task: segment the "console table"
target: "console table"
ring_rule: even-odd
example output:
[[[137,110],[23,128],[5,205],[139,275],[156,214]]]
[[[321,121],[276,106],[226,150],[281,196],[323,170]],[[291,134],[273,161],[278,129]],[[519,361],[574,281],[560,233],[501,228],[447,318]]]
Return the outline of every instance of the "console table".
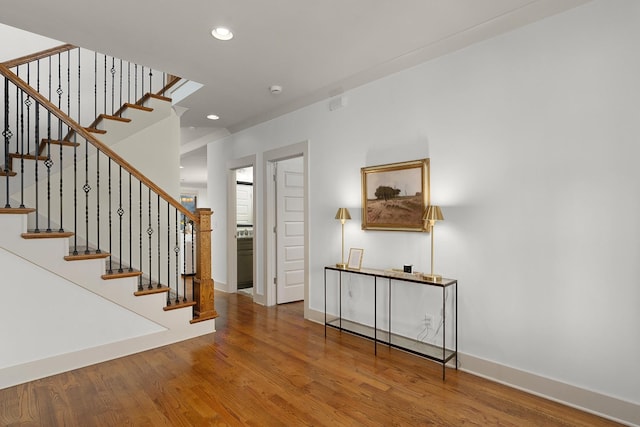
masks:
[[[347,332],[373,340],[374,344],[374,353],[377,354],[377,344],[380,343],[412,353],[416,354],[441,364],[443,380],[445,380],[445,367],[448,362],[455,358],[455,368],[458,368],[457,357],[457,280],[444,278],[439,282],[427,281],[420,275],[392,270],[384,270],[364,268],[358,270],[354,269],[343,269],[333,266],[326,266],[324,273],[324,298],[325,336],[328,327]],[[405,336],[392,333],[391,287],[393,281],[409,282],[422,286],[441,288],[442,302],[442,345],[436,345],[424,342]],[[343,276],[349,274],[373,277],[373,327],[347,319],[343,318],[342,305],[342,286]],[[377,319],[377,290],[379,281],[387,284],[388,300],[388,321],[387,330],[379,329]],[[327,271],[338,271],[338,315],[328,315],[327,310]],[[452,289],[452,302],[454,329],[454,341],[447,346],[447,325],[451,320],[447,318],[446,295],[446,289]]]

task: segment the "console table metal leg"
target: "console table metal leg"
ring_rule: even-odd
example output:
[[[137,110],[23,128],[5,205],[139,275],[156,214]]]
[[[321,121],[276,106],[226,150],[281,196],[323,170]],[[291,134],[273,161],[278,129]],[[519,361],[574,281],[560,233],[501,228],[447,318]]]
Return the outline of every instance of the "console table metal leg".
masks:
[[[376,313],[377,307],[377,279],[378,278],[374,277],[374,285],[373,289],[374,293],[374,307],[373,311],[374,321],[374,354],[377,355],[377,311]]]
[[[324,333],[326,339],[327,333],[327,271],[325,268],[324,273]]]
[[[442,349],[442,359],[443,381],[445,381],[446,369],[446,297],[445,292],[446,290],[443,286],[442,291],[442,318],[443,326]]]
[[[458,367],[458,307],[457,290],[458,286],[457,281],[454,286],[455,294],[455,368],[457,371]]]
[[[342,271],[340,271],[339,274],[339,298],[338,296],[339,302],[339,330],[342,331]]]
[[[388,343],[389,349],[391,346],[391,288],[391,281],[392,280],[388,279],[388,299],[389,303],[388,312]]]

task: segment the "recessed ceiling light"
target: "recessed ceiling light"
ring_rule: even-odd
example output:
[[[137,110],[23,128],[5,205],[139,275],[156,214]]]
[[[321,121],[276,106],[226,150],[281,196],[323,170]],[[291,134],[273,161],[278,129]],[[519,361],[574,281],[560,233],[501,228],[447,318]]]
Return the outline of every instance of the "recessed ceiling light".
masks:
[[[230,40],[233,38],[233,34],[228,28],[222,27],[217,27],[213,29],[211,33],[213,37],[219,40],[226,41]]]
[[[208,119],[213,120],[218,120],[219,118],[220,117],[214,114],[211,114],[207,116]]]

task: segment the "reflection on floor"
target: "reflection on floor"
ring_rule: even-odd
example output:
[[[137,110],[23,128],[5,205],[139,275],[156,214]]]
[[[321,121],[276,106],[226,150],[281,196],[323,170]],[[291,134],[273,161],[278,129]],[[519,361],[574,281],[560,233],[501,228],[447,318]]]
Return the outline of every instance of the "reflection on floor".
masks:
[[[241,294],[245,294],[251,296],[252,298],[253,294],[253,287],[247,287],[249,288],[238,289],[237,292]]]

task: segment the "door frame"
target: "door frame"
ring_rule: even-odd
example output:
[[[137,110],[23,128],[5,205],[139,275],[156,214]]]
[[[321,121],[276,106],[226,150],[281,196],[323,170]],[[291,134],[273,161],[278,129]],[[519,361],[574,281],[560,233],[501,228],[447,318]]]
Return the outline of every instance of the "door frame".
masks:
[[[309,263],[310,259],[309,240],[309,219],[310,215],[309,202],[309,140],[264,152],[263,157],[263,180],[265,187],[263,204],[264,208],[263,213],[264,217],[263,222],[265,226],[262,231],[264,244],[262,254],[264,268],[265,298],[265,305],[271,306],[276,304],[276,287],[274,281],[276,275],[275,256],[273,248],[275,248],[275,237],[274,232],[276,213],[276,205],[275,201],[276,189],[274,178],[274,165],[279,161],[299,157],[303,158],[304,194],[304,252],[305,256],[304,267],[304,317],[308,319],[309,309],[309,284],[310,278]]]
[[[252,155],[241,158],[227,161],[227,267],[227,292],[232,293],[237,293],[237,255],[236,222],[237,208],[236,185],[236,170],[242,168],[253,167],[253,182],[255,187],[256,181],[256,155]],[[253,225],[254,229],[253,252],[253,279],[254,283],[253,292],[254,300],[256,296],[256,267],[257,263],[256,242],[255,238],[257,225],[257,217],[255,209],[256,203],[256,191],[253,192],[254,215]]]

